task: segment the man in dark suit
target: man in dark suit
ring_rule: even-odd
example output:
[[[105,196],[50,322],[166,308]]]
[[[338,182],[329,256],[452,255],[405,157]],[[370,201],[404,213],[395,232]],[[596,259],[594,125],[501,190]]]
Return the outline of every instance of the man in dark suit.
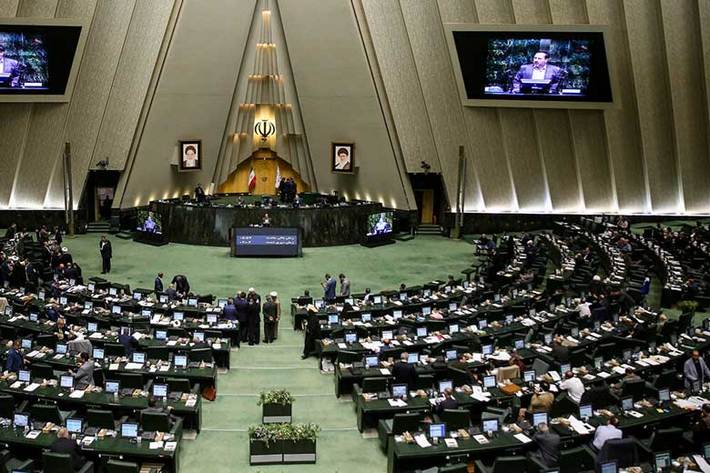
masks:
[[[324,290],[324,300],[329,301],[333,301],[336,297],[336,285],[337,283],[335,278],[330,275],[331,274],[325,273],[325,281],[321,283]]]
[[[105,274],[110,272],[111,268],[111,264],[112,252],[111,244],[105,235],[102,235],[99,246],[101,256],[102,260],[102,270],[101,274]]]
[[[227,302],[224,306],[222,311],[222,315],[223,319],[233,321],[237,320],[237,310],[235,306],[233,298],[228,298]]]
[[[77,443],[70,438],[67,428],[61,427],[57,433],[57,438],[50,447],[51,452],[70,455],[72,462],[73,469],[78,472],[87,460],[82,455],[81,451]]]
[[[548,63],[549,59],[549,53],[544,51],[537,51],[533,58],[533,63],[521,66],[513,81],[513,93],[520,94],[523,87],[522,79],[527,79],[550,81],[549,85],[540,89],[540,93],[551,94],[558,94],[559,82],[563,79],[564,73],[563,69]]]
[[[264,343],[272,343],[274,339],[274,335],[277,315],[277,309],[276,305],[273,301],[272,297],[269,295],[266,300],[262,307],[264,322],[264,334],[265,336]]]
[[[248,341],[249,345],[259,344],[260,332],[260,323],[261,309],[260,296],[251,287],[247,296],[248,330]]]
[[[5,371],[17,373],[19,370],[24,368],[24,360],[22,355],[20,351],[20,343],[18,339],[13,342],[11,341],[6,344],[8,349],[7,354],[6,364]]]
[[[159,272],[156,277],[154,283],[154,290],[156,294],[162,293],[164,289],[162,278],[163,278],[164,274],[163,272]]]
[[[20,69],[18,61],[5,57],[5,49],[4,45],[0,44],[0,73],[9,74],[9,79],[0,81],[0,85],[14,88],[19,86],[19,81]]]
[[[408,358],[408,353],[401,353],[401,359],[393,365],[392,374],[393,375],[395,384],[407,384],[410,391],[416,389],[416,381],[417,375],[415,367],[407,362]]]
[[[440,413],[447,409],[458,409],[458,403],[453,396],[453,388],[446,388],[444,391],[444,399],[438,404],[437,408],[437,412]]]
[[[237,315],[237,319],[239,322],[240,342],[248,342],[248,302],[246,299],[246,292],[242,292],[237,295],[235,302],[235,306]]]
[[[556,465],[559,459],[560,443],[560,438],[558,434],[550,431],[548,425],[545,423],[540,423],[537,427],[538,431],[535,435],[533,439],[536,443],[538,447],[538,451],[534,453],[538,459],[547,467],[552,467]]]
[[[190,292],[190,285],[188,280],[185,275],[178,274],[174,276],[172,282],[175,286],[177,292],[182,298]]]
[[[168,301],[173,301],[177,299],[178,297],[177,291],[174,284],[170,284],[168,288],[165,291],[165,293],[168,297]]]

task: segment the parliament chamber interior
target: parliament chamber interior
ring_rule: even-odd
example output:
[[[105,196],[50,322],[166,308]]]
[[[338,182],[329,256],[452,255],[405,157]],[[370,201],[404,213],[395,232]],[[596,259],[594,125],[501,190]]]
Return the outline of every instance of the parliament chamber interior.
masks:
[[[710,473],[710,4],[705,0],[0,0],[0,459],[0,473],[384,472],[389,473]]]

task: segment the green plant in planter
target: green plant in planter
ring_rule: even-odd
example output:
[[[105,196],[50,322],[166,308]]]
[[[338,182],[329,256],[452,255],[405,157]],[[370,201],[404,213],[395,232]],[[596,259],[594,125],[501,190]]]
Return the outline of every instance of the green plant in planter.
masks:
[[[278,424],[268,424],[264,425],[253,425],[248,428],[249,439],[256,440],[264,441],[267,447],[272,443],[280,439],[277,435],[277,429],[273,428]]]
[[[310,423],[305,424],[292,424],[291,427],[288,438],[284,438],[284,440],[298,441],[303,440],[315,441],[317,438],[320,431],[320,427],[318,425]]]
[[[678,302],[677,306],[678,310],[680,310],[682,314],[688,314],[686,313],[694,314],[698,306],[698,302],[691,300],[685,300]]]
[[[275,424],[253,425],[249,427],[248,431],[250,439],[255,440],[260,440],[265,442],[267,446],[271,443],[280,440],[289,440],[294,442],[302,440],[316,441],[320,428],[318,425],[310,423],[306,424],[293,424],[283,423],[281,424]]]
[[[295,399],[288,391],[284,390],[272,390],[270,391],[262,391],[260,394],[260,398],[257,404],[260,406],[266,404],[275,404],[286,405],[293,404]]]

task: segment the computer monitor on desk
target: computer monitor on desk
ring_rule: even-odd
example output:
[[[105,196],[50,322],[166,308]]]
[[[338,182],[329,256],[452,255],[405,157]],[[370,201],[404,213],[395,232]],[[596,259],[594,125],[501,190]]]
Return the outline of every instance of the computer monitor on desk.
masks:
[[[364,364],[366,368],[376,368],[379,364],[379,359],[377,355],[369,355],[365,357],[365,359]]]
[[[185,355],[180,355],[176,354],[174,358],[174,367],[183,369],[187,367],[187,356]]]
[[[497,382],[496,377],[495,375],[487,375],[489,376],[484,376],[483,380],[483,384],[484,388],[489,389],[494,388],[497,386]]]
[[[654,457],[654,461],[655,471],[662,470],[671,466],[671,453],[668,451],[662,452],[655,453]]]
[[[486,419],[482,421],[482,431],[488,433],[494,433],[498,431],[499,427],[499,420],[497,419]]]
[[[659,389],[658,394],[659,392],[659,402],[661,403],[665,403],[670,402],[671,398],[670,396],[670,392],[669,388],[662,388],[664,389]]]
[[[439,393],[444,393],[446,389],[453,389],[453,384],[452,380],[442,380],[438,382]]]
[[[617,473],[618,471],[618,465],[616,461],[608,461],[600,464],[600,473]]]
[[[132,356],[132,362],[135,363],[141,364],[145,363],[145,353],[141,352],[134,352]]]
[[[425,327],[418,327],[416,332],[417,336],[417,337],[422,338],[427,336],[427,328]]]
[[[29,383],[31,379],[30,371],[28,370],[19,370],[18,373],[18,380],[22,382]]]
[[[449,335],[452,335],[460,332],[460,328],[458,324],[450,324],[448,328]]]
[[[74,377],[71,375],[62,375],[60,378],[60,387],[64,389],[72,390],[74,387]]]
[[[354,332],[346,332],[345,335],[345,339],[346,343],[354,343],[358,341],[358,338],[356,333]]]
[[[634,408],[634,403],[632,395],[621,399],[621,407],[622,411],[632,411]]]
[[[157,398],[166,398],[168,395],[168,385],[166,384],[154,384],[153,387],[153,396]]]
[[[339,315],[337,314],[329,314],[328,317],[328,324],[333,325],[335,325],[339,323]]]
[[[417,353],[409,353],[408,356],[407,362],[410,364],[415,364],[419,362],[419,354]]]
[[[23,428],[29,425],[29,415],[24,413],[15,413],[13,417],[13,426],[16,428]]]
[[[80,434],[81,434],[83,425],[82,426],[83,422],[82,419],[70,418],[66,420],[66,426],[69,433]]]
[[[540,424],[544,423],[547,424],[548,420],[548,414],[545,412],[540,412],[536,413],[533,413],[533,427],[537,428]]]
[[[125,422],[121,424],[121,438],[134,438],[138,437],[138,424],[129,422]]]
[[[370,313],[362,313],[361,316],[361,320],[364,324],[365,323],[371,322],[372,318],[372,314]]]
[[[394,384],[392,387],[392,394],[394,398],[406,399],[408,396],[408,385],[406,384]]]
[[[446,350],[445,355],[445,359],[448,363],[448,361],[453,361],[457,359],[457,350],[453,349],[454,350]]]
[[[446,435],[446,425],[443,423],[437,423],[433,424],[430,424],[429,429],[429,435],[431,439],[438,438],[444,438]]]
[[[109,394],[118,393],[120,390],[120,385],[119,381],[111,380],[106,380],[105,383],[105,389],[106,393],[111,393]]]
[[[525,370],[523,374],[523,380],[526,382],[534,382],[536,379],[536,372],[533,370]]]
[[[592,404],[582,404],[584,405],[580,405],[579,412],[580,417],[583,419],[588,419],[592,417],[593,415],[593,411]]]
[[[93,351],[92,356],[94,359],[95,360],[103,360],[104,358],[104,349],[102,348],[94,348]]]
[[[383,330],[381,336],[382,339],[392,340],[393,338],[393,332],[390,330]]]
[[[493,345],[489,344],[482,346],[482,354],[485,355],[491,355],[493,352]]]

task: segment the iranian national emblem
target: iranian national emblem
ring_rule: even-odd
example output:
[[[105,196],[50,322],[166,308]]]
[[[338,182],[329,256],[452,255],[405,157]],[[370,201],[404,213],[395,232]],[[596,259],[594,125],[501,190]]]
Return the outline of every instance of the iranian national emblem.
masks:
[[[261,142],[266,142],[269,137],[275,134],[275,124],[271,121],[267,119],[262,119],[255,124],[254,130],[257,135],[261,137]]]

